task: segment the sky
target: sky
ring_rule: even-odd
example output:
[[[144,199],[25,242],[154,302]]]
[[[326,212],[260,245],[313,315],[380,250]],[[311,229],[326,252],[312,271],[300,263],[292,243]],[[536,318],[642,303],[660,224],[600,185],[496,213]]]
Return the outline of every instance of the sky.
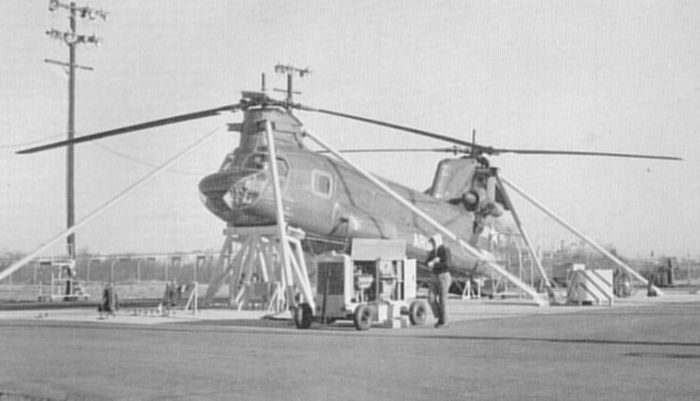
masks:
[[[584,157],[501,155],[490,160],[504,175],[565,220],[599,242],[613,245],[623,256],[636,257],[663,255],[700,257],[700,160],[700,52],[700,3],[691,1],[472,1],[468,2],[416,1],[171,1],[93,1],[89,5],[109,12],[107,21],[78,20],[78,32],[102,37],[102,46],[80,45],[76,61],[95,70],[77,72],[76,129],[78,135],[237,102],[242,90],[259,90],[261,72],[277,87],[284,87],[283,77],[274,75],[274,65],[280,62],[310,68],[314,73],[295,82],[299,100],[312,106],[375,118],[468,140],[476,128],[478,142],[498,147],[602,151],[670,155],[685,158],[682,162]],[[0,75],[0,250],[31,251],[65,229],[65,152],[59,151],[17,156],[14,151],[32,144],[65,138],[67,116],[67,75],[61,67],[45,63],[44,58],[67,60],[67,46],[45,35],[46,29],[68,29],[66,11],[48,11],[48,1],[0,1],[0,53],[5,55]],[[210,214],[199,201],[197,185],[202,176],[217,170],[226,153],[236,148],[238,134],[223,130],[195,152],[77,232],[78,248],[102,253],[183,251],[221,247],[223,223]],[[76,214],[78,220],[209,131],[243,119],[239,113],[218,116],[76,146]],[[442,142],[328,116],[298,112],[306,127],[337,148],[388,147],[440,147]],[[383,177],[420,190],[428,188],[442,154],[350,155],[358,164]],[[516,195],[512,195],[525,226],[537,247],[550,248],[576,239]],[[62,241],[44,254],[62,253]]]

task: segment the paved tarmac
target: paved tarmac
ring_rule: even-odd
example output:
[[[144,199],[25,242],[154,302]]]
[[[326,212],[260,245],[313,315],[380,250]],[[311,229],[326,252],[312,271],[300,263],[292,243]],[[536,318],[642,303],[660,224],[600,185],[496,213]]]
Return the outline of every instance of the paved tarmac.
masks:
[[[180,312],[171,317],[133,316],[125,309],[113,319],[98,320],[94,310],[17,311],[0,313],[0,400],[395,400],[695,400],[700,399],[700,296],[677,292],[658,298],[638,297],[617,302],[614,307],[557,306],[535,307],[517,301],[450,301],[452,324],[448,329],[433,329],[431,325],[396,330],[374,328],[367,332],[356,332],[351,324],[315,325],[307,331],[298,331],[289,320],[260,320],[260,312],[201,311],[196,317]]]

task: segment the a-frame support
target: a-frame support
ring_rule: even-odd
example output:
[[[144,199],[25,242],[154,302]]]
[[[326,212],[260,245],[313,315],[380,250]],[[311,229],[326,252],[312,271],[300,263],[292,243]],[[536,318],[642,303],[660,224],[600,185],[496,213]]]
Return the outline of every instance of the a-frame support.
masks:
[[[282,312],[295,304],[288,302],[289,296],[296,297],[297,291],[306,299],[304,293],[311,294],[311,286],[301,244],[304,234],[299,230],[288,229],[285,233],[286,243],[282,248],[276,226],[242,227],[228,226],[224,231],[225,239],[219,257],[220,273],[211,281],[204,299],[204,304],[211,304],[222,287],[228,286],[227,305],[240,310],[256,305],[270,312]],[[283,249],[287,255],[290,272],[286,273],[282,258]],[[239,244],[235,253],[233,246]],[[292,280],[290,285],[290,275]]]

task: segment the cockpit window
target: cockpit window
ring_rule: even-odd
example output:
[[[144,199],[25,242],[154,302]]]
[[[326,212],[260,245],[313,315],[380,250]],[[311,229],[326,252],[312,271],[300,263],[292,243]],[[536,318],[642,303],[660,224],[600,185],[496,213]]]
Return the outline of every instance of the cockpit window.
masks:
[[[232,167],[234,159],[234,154],[230,152],[225,158],[221,165],[221,166],[219,170],[220,172],[224,172],[228,170]]]
[[[266,154],[256,153],[249,156],[246,160],[243,166],[244,169],[257,170],[263,170],[267,169],[268,165],[268,157]]]
[[[266,153],[256,152],[247,156],[244,160],[242,164],[236,163],[240,169],[251,172],[268,170],[269,166],[269,155]],[[222,172],[228,171],[234,168],[235,155],[232,153],[227,155],[220,168],[219,171]],[[277,163],[280,176],[285,178],[288,174],[289,168],[287,161],[278,157],[277,159],[278,163]]]
[[[254,153],[249,155],[245,162],[243,166],[244,169],[257,171],[266,170],[269,168],[269,155],[266,153]],[[289,168],[287,162],[283,159],[278,157],[277,160],[278,171],[281,177],[286,177],[288,173]]]

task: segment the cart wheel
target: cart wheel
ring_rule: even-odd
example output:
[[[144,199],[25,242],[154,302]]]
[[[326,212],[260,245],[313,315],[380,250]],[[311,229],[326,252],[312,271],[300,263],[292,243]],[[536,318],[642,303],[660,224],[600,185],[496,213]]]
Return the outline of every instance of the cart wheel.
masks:
[[[414,301],[410,304],[409,311],[409,318],[412,325],[422,325],[426,322],[427,312],[426,307],[424,302],[420,301]]]
[[[312,311],[310,305],[305,302],[294,309],[293,313],[293,317],[295,324],[298,329],[307,329],[311,326],[312,318]]]
[[[362,304],[357,307],[354,314],[353,318],[354,324],[356,329],[361,331],[369,329],[371,324],[371,311],[367,305]]]

